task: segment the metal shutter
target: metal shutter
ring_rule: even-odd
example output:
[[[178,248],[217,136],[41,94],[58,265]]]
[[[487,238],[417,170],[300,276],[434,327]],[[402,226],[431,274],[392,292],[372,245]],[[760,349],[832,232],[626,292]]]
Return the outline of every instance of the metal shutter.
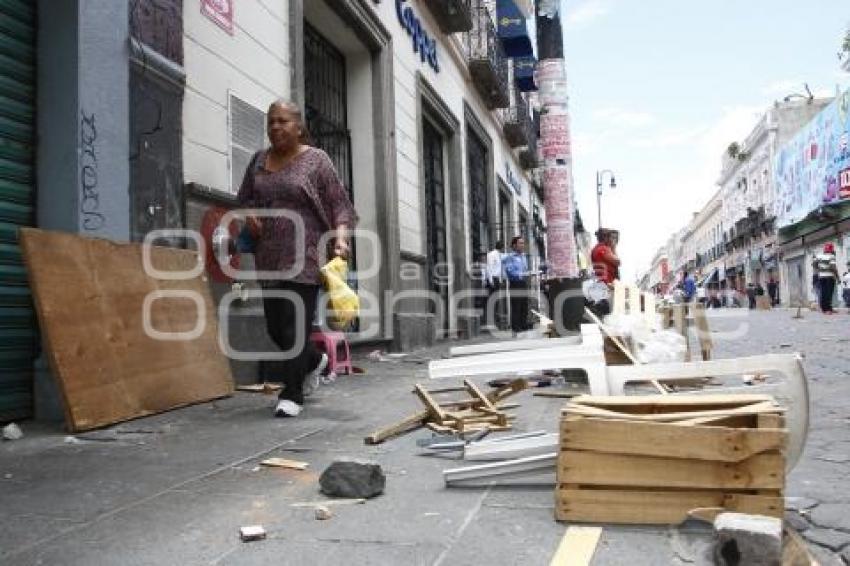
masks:
[[[35,3],[24,0],[0,0],[0,422],[30,416],[32,412],[33,364],[38,342],[37,329],[26,272],[18,242],[18,227],[34,225],[34,149],[35,140],[36,24]]]

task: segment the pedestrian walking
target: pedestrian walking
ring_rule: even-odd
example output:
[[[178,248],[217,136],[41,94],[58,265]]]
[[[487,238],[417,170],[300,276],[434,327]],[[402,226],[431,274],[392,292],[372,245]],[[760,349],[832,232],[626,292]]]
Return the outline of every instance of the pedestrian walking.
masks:
[[[748,299],[748,306],[750,310],[756,309],[756,286],[751,282],[747,284],[746,290],[746,294]]]
[[[686,270],[683,274],[682,285],[683,297],[684,303],[690,303],[694,298],[697,293],[696,284],[694,279]]]
[[[850,261],[847,265],[847,270],[842,276],[841,283],[842,281],[842,297],[846,308],[850,309]]]
[[[813,263],[813,267],[818,280],[818,286],[820,309],[825,314],[835,314],[832,305],[836,282],[838,278],[838,274],[835,255],[834,245],[830,242],[825,244],[822,252],[816,256]]]
[[[528,315],[529,311],[528,298],[528,267],[525,253],[525,242],[521,236],[515,236],[511,242],[512,252],[506,255],[503,261],[504,271],[508,281],[511,312],[511,328],[514,334],[525,331],[528,327]]]
[[[770,276],[767,286],[768,295],[771,302],[771,306],[776,306],[779,304],[778,295],[778,285],[774,278]]]
[[[306,128],[300,110],[293,104],[278,100],[269,107],[267,115],[267,135],[271,146],[255,153],[245,173],[237,198],[241,206],[274,212],[285,211],[301,220],[297,223],[283,216],[247,217],[246,224],[256,242],[255,261],[257,270],[275,272],[280,275],[272,280],[261,281],[264,295],[263,302],[268,334],[277,347],[293,356],[283,362],[281,379],[284,384],[274,411],[277,417],[295,417],[301,412],[305,394],[315,387],[328,362],[327,356],[318,352],[309,340],[320,288],[320,261],[324,255],[318,248],[324,234],[332,233],[333,253],[344,258],[349,256],[349,230],[358,221],[355,210],[329,156],[322,150],[309,145]],[[288,297],[272,296],[276,292],[288,292]]]

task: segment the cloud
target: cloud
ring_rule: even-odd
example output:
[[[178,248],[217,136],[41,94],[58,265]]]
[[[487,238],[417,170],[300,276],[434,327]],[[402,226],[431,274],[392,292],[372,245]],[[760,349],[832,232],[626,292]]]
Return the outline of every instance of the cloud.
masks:
[[[564,19],[565,26],[573,28],[584,27],[610,13],[610,6],[606,0],[586,0],[574,8],[566,12]]]
[[[617,108],[606,108],[594,111],[593,116],[598,119],[617,125],[632,127],[641,126],[646,126],[651,124],[655,121],[654,116],[646,112],[633,111]]]
[[[693,144],[695,140],[708,130],[704,125],[690,128],[664,131],[660,132],[640,138],[634,138],[630,141],[630,145],[637,148],[668,148],[690,144]]]
[[[775,81],[765,86],[761,91],[762,95],[771,96],[784,97],[784,96],[794,92],[804,92],[803,81],[792,79],[781,80]]]

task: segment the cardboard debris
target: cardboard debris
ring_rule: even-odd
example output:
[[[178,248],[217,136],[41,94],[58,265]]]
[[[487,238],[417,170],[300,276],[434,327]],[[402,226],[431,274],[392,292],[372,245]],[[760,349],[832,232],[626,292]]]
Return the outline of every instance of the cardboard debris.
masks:
[[[229,362],[218,346],[217,308],[212,299],[208,284],[199,275],[191,279],[161,278],[149,268],[175,274],[196,271],[199,259],[194,251],[150,246],[146,271],[142,245],[87,238],[76,235],[25,228],[21,230],[21,241],[39,321],[46,344],[51,368],[58,381],[63,398],[68,428],[72,432],[87,430],[230,395],[234,388]]]
[[[269,458],[259,463],[263,466],[272,467],[278,467],[299,470],[305,470],[310,464],[306,462],[298,461],[274,457],[276,458]]]

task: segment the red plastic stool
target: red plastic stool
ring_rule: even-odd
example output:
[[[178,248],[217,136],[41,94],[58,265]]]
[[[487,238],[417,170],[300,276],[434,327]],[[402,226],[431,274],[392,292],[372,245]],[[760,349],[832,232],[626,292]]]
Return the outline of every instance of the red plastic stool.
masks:
[[[341,332],[327,331],[312,331],[310,338],[311,342],[320,350],[326,353],[328,357],[328,373],[338,375],[343,372],[348,375],[353,374],[353,368],[350,356],[350,348],[345,334]]]

